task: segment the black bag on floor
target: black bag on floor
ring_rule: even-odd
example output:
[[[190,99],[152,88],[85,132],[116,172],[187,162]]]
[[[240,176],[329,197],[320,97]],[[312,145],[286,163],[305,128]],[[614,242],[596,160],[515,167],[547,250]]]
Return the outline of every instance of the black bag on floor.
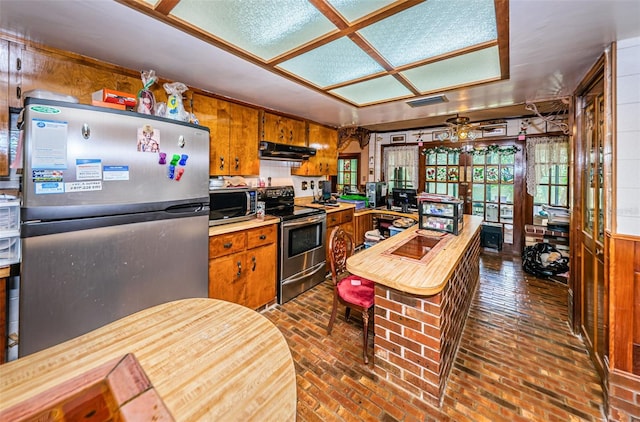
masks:
[[[537,244],[525,247],[522,255],[523,269],[528,273],[541,278],[545,278],[569,271],[569,259],[561,255],[559,251],[548,243],[537,243]]]

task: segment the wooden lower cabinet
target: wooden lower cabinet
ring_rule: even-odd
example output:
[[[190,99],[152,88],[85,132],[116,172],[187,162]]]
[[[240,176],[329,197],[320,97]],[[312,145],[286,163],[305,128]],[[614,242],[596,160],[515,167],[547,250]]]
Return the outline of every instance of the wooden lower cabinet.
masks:
[[[354,235],[354,208],[330,212],[327,214],[326,245],[326,267],[327,271],[330,271],[330,253],[329,242],[331,233],[336,226],[340,226],[344,230],[352,236]]]
[[[277,236],[277,224],[230,233],[211,236],[209,242],[209,297],[237,303],[253,309],[257,309],[275,300],[276,294]]]
[[[367,212],[366,214],[360,215],[354,217],[355,224],[354,225],[354,241],[356,247],[360,246],[364,244],[365,233],[373,229],[372,214]]]

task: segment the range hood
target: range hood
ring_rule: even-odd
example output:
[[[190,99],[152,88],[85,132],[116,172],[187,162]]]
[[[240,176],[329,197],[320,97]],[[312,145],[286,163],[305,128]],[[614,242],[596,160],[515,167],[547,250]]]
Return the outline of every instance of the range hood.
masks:
[[[267,160],[292,161],[301,161],[306,160],[316,155],[316,149],[307,147],[285,144],[281,144],[268,141],[261,141],[259,145],[259,151],[260,159]]]

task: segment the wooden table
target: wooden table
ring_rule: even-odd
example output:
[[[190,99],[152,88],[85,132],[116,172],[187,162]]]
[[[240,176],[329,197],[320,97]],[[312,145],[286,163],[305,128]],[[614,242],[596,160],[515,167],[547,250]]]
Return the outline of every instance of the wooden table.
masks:
[[[286,421],[296,419],[296,385],[294,364],[289,348],[282,334],[271,322],[256,312],[242,306],[214,299],[185,299],[156,306],[129,316],[69,341],[0,366],[0,412],[100,365],[132,352],[158,394],[176,421],[240,421],[261,420]]]

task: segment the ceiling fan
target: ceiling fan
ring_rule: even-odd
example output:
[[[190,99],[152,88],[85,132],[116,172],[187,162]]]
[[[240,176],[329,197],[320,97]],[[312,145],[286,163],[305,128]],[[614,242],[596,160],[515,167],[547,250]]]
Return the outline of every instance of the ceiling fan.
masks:
[[[449,141],[453,142],[473,140],[480,136],[480,123],[470,123],[468,117],[460,116],[457,113],[455,117],[448,118],[445,122],[448,126],[447,130],[440,133],[437,136],[440,141]]]

